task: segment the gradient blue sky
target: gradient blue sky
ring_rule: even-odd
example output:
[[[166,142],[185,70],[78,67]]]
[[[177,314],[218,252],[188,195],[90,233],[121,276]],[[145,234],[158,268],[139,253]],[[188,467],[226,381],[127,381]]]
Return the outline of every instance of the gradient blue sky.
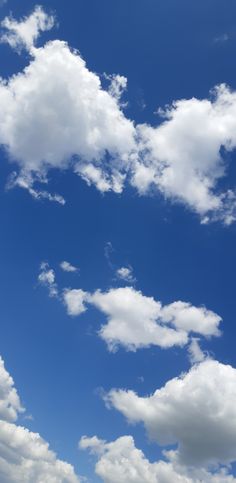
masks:
[[[150,394],[183,371],[188,371],[190,366],[186,349],[175,347],[166,351],[156,347],[130,352],[121,347],[115,354],[108,352],[105,342],[98,337],[97,332],[105,317],[92,307],[79,317],[71,318],[57,299],[48,297],[47,290],[38,283],[40,262],[47,261],[55,271],[59,288],[79,288],[91,292],[99,288],[103,291],[122,285],[114,276],[119,267],[131,265],[136,279],[135,288],[165,304],[178,300],[186,301],[196,306],[204,305],[222,317],[222,337],[201,341],[201,348],[213,354],[216,359],[225,364],[236,365],[235,344],[235,315],[236,311],[235,284],[236,261],[235,257],[236,223],[226,227],[220,222],[201,225],[197,215],[185,206],[166,199],[161,195],[139,196],[131,186],[121,194],[110,192],[103,194],[70,171],[51,170],[49,174],[50,191],[60,193],[66,200],[66,205],[34,200],[27,191],[17,188],[6,191],[7,180],[14,167],[1,147],[0,182],[0,239],[1,353],[9,372],[12,376],[22,400],[33,420],[22,422],[31,430],[40,433],[61,458],[73,464],[78,474],[85,475],[95,482],[100,481],[93,471],[93,459],[86,453],[78,450],[77,445],[81,435],[97,435],[108,442],[126,434],[132,434],[137,445],[152,462],[162,455],[158,446],[149,442],[141,426],[128,426],[122,415],[114,410],[107,410],[101,397],[101,389],[107,391],[114,387],[135,390],[140,395]],[[135,122],[157,125],[159,121],[155,111],[174,100],[193,97],[208,98],[210,89],[223,81],[235,90],[236,6],[234,0],[178,0],[121,0],[117,2],[110,0],[52,0],[39,2],[45,10],[56,14],[57,27],[41,36],[37,44],[42,45],[49,39],[61,39],[80,52],[90,70],[99,75],[117,73],[128,77],[128,89],[123,97],[128,103],[124,114]],[[29,61],[29,55],[23,51],[20,56],[3,43],[0,47],[1,75],[4,79],[22,70]],[[35,2],[9,0],[0,9],[2,19],[11,12],[15,19],[27,15],[34,9]],[[227,179],[234,186],[236,179],[235,152],[226,155],[230,164]],[[80,268],[78,273],[63,273],[58,266],[63,259]],[[108,243],[113,247],[107,260],[105,248]]]

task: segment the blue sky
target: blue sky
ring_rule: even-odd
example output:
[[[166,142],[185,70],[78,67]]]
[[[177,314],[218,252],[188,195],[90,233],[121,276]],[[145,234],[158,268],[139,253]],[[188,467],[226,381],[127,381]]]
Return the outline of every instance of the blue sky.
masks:
[[[236,394],[235,318],[236,306],[235,296],[236,174],[235,168],[236,82],[234,65],[236,5],[233,0],[176,1],[172,0],[68,1],[40,2],[41,23],[33,25],[35,37],[26,22],[29,15],[35,16],[35,2],[8,0],[1,8],[2,29],[0,49],[2,81],[0,92],[0,133],[1,155],[0,175],[1,265],[0,277],[1,303],[1,356],[6,365],[3,374],[10,374],[26,412],[22,413],[4,395],[4,375],[1,400],[18,410],[18,421],[0,416],[10,428],[16,425],[40,434],[60,459],[72,465],[77,477],[55,472],[55,480],[51,480],[40,459],[36,473],[19,475],[29,455],[20,456],[18,471],[0,466],[1,481],[58,482],[88,481],[109,483],[126,482],[187,483],[236,481],[235,460],[234,398]],[[141,463],[136,453],[131,456],[120,437],[133,437],[135,446],[143,452]],[[168,415],[167,421],[158,400],[152,403],[151,395],[162,388]],[[163,348],[164,335],[155,334],[156,326],[168,329],[168,348]],[[182,387],[178,407],[174,385],[164,386],[175,378]],[[189,355],[191,344],[197,338],[200,349],[194,360]],[[66,260],[78,270],[65,271],[59,265]],[[82,290],[82,309],[73,309],[80,295],[72,290]],[[149,408],[138,411],[139,398],[144,398]],[[206,438],[207,433],[215,434],[219,448]],[[26,31],[18,30],[12,19],[26,24]],[[187,304],[185,313],[172,304],[179,301]],[[119,275],[117,270],[127,268],[131,279]],[[106,441],[83,440],[78,449],[78,443],[84,435]],[[175,455],[164,458],[162,450],[175,450]],[[177,421],[186,410],[186,420],[177,428]],[[216,94],[209,91],[221,84],[227,85]],[[182,339],[177,343],[169,342],[171,334]],[[127,468],[121,461],[121,448],[127,459]],[[160,466],[163,461],[167,464],[165,477]],[[204,443],[206,447],[204,458],[199,449]],[[57,39],[68,44],[63,44],[46,43]],[[101,333],[101,326],[110,331],[108,336]],[[27,65],[37,69],[23,73]],[[149,323],[155,327],[150,339]],[[131,478],[130,469],[134,467],[137,473]],[[194,422],[200,413],[199,428]],[[111,445],[118,449],[115,458]],[[128,391],[136,392],[138,401]],[[120,98],[116,90],[124,91]],[[53,200],[55,193],[62,197]],[[227,428],[232,424],[232,435]]]

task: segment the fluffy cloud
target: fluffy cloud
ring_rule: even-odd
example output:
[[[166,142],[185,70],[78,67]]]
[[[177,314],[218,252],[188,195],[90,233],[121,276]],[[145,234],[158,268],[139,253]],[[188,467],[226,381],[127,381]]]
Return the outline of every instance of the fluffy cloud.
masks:
[[[53,16],[47,15],[41,7],[37,6],[33,12],[29,17],[25,17],[22,21],[17,21],[11,17],[7,17],[1,22],[1,26],[7,31],[2,35],[2,42],[6,42],[13,48],[18,50],[23,47],[30,50],[39,36],[41,32],[49,30],[53,27],[55,21]]]
[[[40,268],[40,272],[38,277],[38,281],[43,285],[47,287],[49,291],[49,295],[52,297],[56,297],[58,295],[58,291],[57,286],[55,279],[55,274],[54,270],[49,267],[48,263],[44,262],[42,262]]]
[[[73,467],[69,464],[57,459],[55,453],[50,450],[48,444],[41,438],[39,434],[30,432],[26,428],[9,423],[4,421],[0,421],[0,479],[2,483],[32,483],[79,483],[79,480],[75,474]]]
[[[122,267],[116,270],[116,277],[119,279],[129,283],[134,283],[135,281],[134,274],[133,276],[133,271],[132,267]]]
[[[227,174],[223,151],[232,151],[236,145],[236,94],[225,85],[217,86],[208,99],[183,99],[175,102],[160,113],[164,119],[155,127],[145,124],[135,126],[134,122],[126,117],[122,110],[121,94],[127,85],[127,78],[119,75],[110,76],[110,89],[103,89],[99,77],[88,69],[78,51],[72,51],[65,42],[57,40],[46,44],[39,49],[32,46],[41,31],[51,28],[54,20],[44,12],[41,7],[37,7],[32,15],[20,22],[7,18],[1,24],[9,31],[1,38],[15,48],[24,45],[31,50],[31,61],[25,69],[8,80],[2,80],[0,86],[0,144],[6,148],[10,159],[18,162],[21,180],[31,180],[29,187],[33,196],[37,193],[33,186],[34,179],[45,181],[49,168],[72,169],[89,184],[94,184],[102,193],[110,190],[121,193],[126,183],[131,183],[143,196],[156,190],[173,201],[180,202],[199,214],[203,223],[213,220],[221,220],[228,225],[236,219],[236,196],[234,187],[221,192],[217,183]],[[63,203],[63,199],[51,195],[51,199]],[[37,196],[45,198],[47,194]]]
[[[68,289],[64,290],[63,295],[64,302],[66,306],[68,314],[72,316],[77,316],[86,311],[85,301],[86,303],[88,299],[88,294],[82,290],[80,289]]]
[[[88,70],[84,61],[78,52],[71,51],[66,43],[57,40],[46,44],[43,48],[35,48],[31,51],[33,59],[23,72],[0,84],[0,100],[1,104],[0,125],[0,142],[7,148],[10,158],[18,161],[21,169],[21,176],[30,178],[34,174],[43,179],[49,168],[67,168],[73,165],[73,169],[90,183],[94,183],[102,191],[112,190],[121,192],[124,177],[122,170],[127,168],[132,151],[135,147],[134,137],[135,129],[132,122],[125,118],[119,106],[117,99],[108,92],[102,89],[99,77]],[[109,159],[105,160],[109,152]]]
[[[70,263],[67,261],[62,261],[60,264],[61,269],[66,272],[73,272],[71,273],[78,271],[78,269]]]
[[[156,301],[151,297],[146,297],[140,292],[131,287],[123,287],[125,288],[112,289],[104,293],[97,291],[89,297],[88,301],[94,305],[108,317],[108,323],[101,328],[100,335],[106,342],[111,350],[116,349],[120,344],[129,350],[135,350],[142,347],[148,347],[152,345],[157,345],[163,348],[168,348],[175,345],[184,346],[188,341],[188,335],[192,332],[200,334],[204,336],[215,336],[219,335],[219,324],[221,320],[219,316],[203,307],[198,308],[184,302],[177,302],[163,307],[160,301]]]
[[[139,126],[139,132],[144,155],[134,170],[133,183],[141,193],[145,193],[152,185],[169,197],[173,199],[181,200],[203,217],[203,221],[208,221],[203,215],[209,212],[215,213],[217,217],[222,217],[226,223],[230,223],[235,215],[235,193],[230,191],[218,195],[215,190],[218,180],[225,175],[225,166],[221,153],[221,148],[230,151],[236,147],[235,125],[236,121],[236,94],[228,89],[224,84],[216,88],[211,99],[197,100],[199,99],[182,100],[178,101],[161,113],[165,120],[156,128],[147,125]]]
[[[196,470],[179,465],[175,461],[169,462],[161,460],[155,463],[150,463],[145,457],[142,451],[136,448],[132,436],[125,436],[118,438],[115,442],[108,443],[95,437],[90,438],[84,437],[80,440],[79,447],[82,449],[89,449],[91,453],[97,455],[98,459],[95,468],[96,474],[106,483],[203,483],[228,483],[236,481],[233,476],[227,474],[225,470],[212,474],[203,469]]]
[[[0,358],[0,479],[1,483],[22,483],[23,481],[27,483],[80,483],[71,465],[57,459],[55,453],[50,450],[48,444],[41,438],[39,434],[31,432],[26,428],[13,424],[23,409],[12,378],[6,370],[2,358]]]
[[[5,368],[4,361],[0,356],[0,419],[10,422],[14,422],[17,418],[18,413],[24,412],[24,409],[21,404],[20,399],[14,386],[14,382],[12,378]]]
[[[112,390],[107,397],[106,401],[120,411],[131,422],[143,422],[150,438],[163,446],[179,444],[177,451],[172,451],[169,456],[177,462],[189,466],[206,467],[210,465],[227,464],[236,460],[236,408],[235,404],[236,392],[236,369],[213,360],[206,360],[198,365],[192,367],[188,373],[171,380],[163,387],[150,396],[146,397],[140,397],[132,391],[120,390]]]

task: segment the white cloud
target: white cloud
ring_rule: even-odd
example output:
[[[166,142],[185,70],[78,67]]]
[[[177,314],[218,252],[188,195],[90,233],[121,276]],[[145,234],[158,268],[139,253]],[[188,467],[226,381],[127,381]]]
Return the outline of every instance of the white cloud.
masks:
[[[55,279],[55,274],[54,270],[49,267],[48,263],[44,262],[42,262],[40,266],[40,273],[38,277],[38,281],[43,285],[47,287],[49,291],[49,295],[52,297],[56,297],[58,295],[58,291],[57,286]]]
[[[122,267],[116,270],[116,277],[119,279],[129,283],[133,283],[135,282],[135,278],[133,274],[133,270],[132,267]]]
[[[119,345],[123,346],[128,350],[135,350],[142,347],[148,347],[152,345],[157,345],[163,348],[168,348],[175,345],[184,346],[188,341],[189,333],[193,332],[205,336],[216,336],[220,334],[218,326],[221,320],[219,316],[203,307],[198,308],[186,303],[180,301],[163,307],[160,301],[156,301],[151,297],[146,297],[140,292],[131,287],[125,287],[123,288],[112,289],[104,293],[97,291],[88,298],[88,302],[94,305],[108,317],[107,325],[103,325],[100,331],[100,335],[106,342],[110,350],[115,350]]]
[[[78,268],[77,268],[70,263],[71,262],[66,261],[62,261],[60,264],[61,269],[66,272],[72,272],[70,273],[77,272],[78,270]]]
[[[106,398],[107,402],[116,408],[131,422],[143,422],[150,438],[163,446],[178,444],[177,452],[169,452],[169,457],[179,463],[189,466],[206,467],[210,465],[227,464],[236,460],[236,408],[235,404],[236,392],[236,369],[213,360],[206,360],[198,365],[192,367],[188,373],[171,380],[163,387],[150,396],[140,397],[132,391],[122,390],[112,390]]]
[[[38,38],[41,32],[49,30],[53,27],[55,20],[52,15],[47,15],[44,11],[41,6],[36,6],[35,9],[31,15],[18,22],[11,17],[7,17],[1,22],[1,26],[7,31],[1,36],[1,41],[9,44],[13,48],[18,50],[24,47],[29,50],[32,48],[35,42]]]
[[[198,213],[205,220],[206,213],[212,213],[213,217],[222,218],[226,224],[232,222],[235,216],[235,193],[230,191],[225,193],[218,193],[216,189],[218,180],[225,176],[226,166],[221,155],[221,148],[231,151],[236,145],[235,129],[236,125],[236,94],[228,89],[224,84],[216,88],[211,99],[200,100],[195,98],[188,100],[178,100],[161,113],[165,120],[156,128],[146,125],[138,126],[141,143],[139,148],[143,150],[143,155],[134,170],[133,185],[137,187],[140,193],[144,194],[152,187],[157,189],[170,199],[181,201]]]
[[[73,467],[67,463],[57,459],[55,453],[49,449],[49,445],[41,438],[39,434],[30,432],[28,429],[4,421],[0,421],[0,477],[1,483],[33,483],[79,483],[79,479],[75,474]]]
[[[227,474],[226,470],[212,474],[203,469],[199,469],[195,470],[179,465],[175,461],[169,462],[161,460],[151,464],[145,457],[142,451],[136,448],[132,436],[123,436],[110,443],[95,437],[90,438],[86,437],[81,438],[79,445],[80,449],[88,449],[93,454],[97,455],[98,460],[95,467],[96,474],[101,478],[104,483],[203,483],[232,483],[236,481],[233,476]]]
[[[9,422],[14,422],[17,418],[18,413],[24,412],[24,409],[21,404],[20,399],[14,386],[14,382],[12,378],[5,368],[4,362],[0,355],[0,418]]]
[[[50,450],[48,445],[37,433],[33,433],[23,427],[13,424],[17,419],[18,415],[24,411],[23,409],[12,378],[6,370],[2,358],[0,358],[0,479],[1,483],[23,483],[43,483],[79,483],[79,480],[75,474],[73,467],[69,464],[57,459],[55,453]]]
[[[202,362],[207,356],[201,349],[200,345],[199,344],[199,340],[200,339],[192,337],[191,342],[188,348],[190,362],[193,364],[200,362]]]
[[[32,52],[33,59],[23,72],[13,77],[7,82],[2,82],[0,86],[0,100],[1,104],[0,123],[0,142],[7,148],[10,158],[18,161],[24,177],[31,176],[45,177],[49,168],[67,168],[73,166],[74,171],[81,174],[88,182],[92,182],[102,191],[112,190],[120,192],[123,181],[122,171],[127,169],[132,151],[136,148],[134,137],[135,129],[132,122],[125,118],[116,99],[108,92],[102,89],[99,77],[88,70],[84,61],[78,52],[71,51],[65,42],[53,41],[38,49],[34,48]],[[108,153],[111,159],[104,161]]]
[[[220,192],[217,184],[227,173],[227,164],[222,154],[222,148],[230,152],[236,147],[236,94],[225,85],[217,86],[209,99],[183,99],[175,102],[162,112],[163,119],[156,128],[145,124],[135,126],[122,112],[121,94],[127,85],[127,79],[122,75],[110,76],[111,84],[108,90],[103,89],[98,75],[89,71],[78,51],[71,51],[65,42],[57,40],[47,43],[41,48],[32,47],[30,51],[32,57],[28,66],[21,72],[0,84],[0,144],[7,149],[10,159],[18,162],[20,169],[20,179],[45,179],[50,168],[72,169],[90,184],[94,184],[102,192],[111,191],[121,193],[126,183],[130,183],[143,195],[155,191],[161,192],[166,198],[182,203],[200,215],[203,224],[213,220],[221,220],[226,224],[231,224],[236,219],[236,201],[235,186]],[[20,23],[8,18],[2,23],[11,30],[4,36],[14,48],[24,42],[30,48],[40,31],[52,26],[53,18],[49,16],[38,6],[32,15]],[[32,196],[46,198],[45,191],[37,195],[31,183]],[[51,195],[56,201],[63,202],[55,198],[60,195]]]
[[[85,304],[88,300],[88,293],[80,289],[65,289],[63,293],[63,298],[67,309],[67,313],[72,316],[77,316],[81,314],[86,311],[86,307]]]

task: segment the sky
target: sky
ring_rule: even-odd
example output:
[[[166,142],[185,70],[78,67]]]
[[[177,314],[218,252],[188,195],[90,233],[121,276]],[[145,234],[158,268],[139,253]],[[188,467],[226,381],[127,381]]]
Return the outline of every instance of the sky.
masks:
[[[236,153],[236,81],[234,65],[236,4],[233,0],[145,0],[100,0],[53,0],[42,2],[8,0],[0,3],[0,57],[1,61],[0,100],[0,263],[1,321],[0,374],[0,482],[5,483],[100,483],[236,483],[236,384],[235,325]]]

